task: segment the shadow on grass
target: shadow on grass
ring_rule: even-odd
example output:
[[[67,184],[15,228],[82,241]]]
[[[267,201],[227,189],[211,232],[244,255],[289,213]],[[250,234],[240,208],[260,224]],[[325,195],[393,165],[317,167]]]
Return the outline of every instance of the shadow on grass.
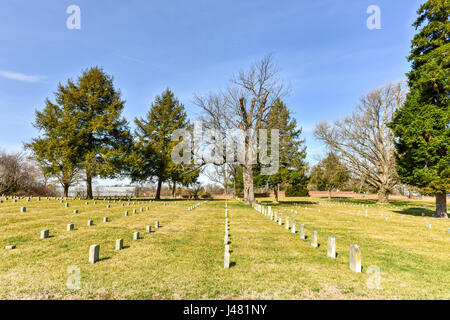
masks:
[[[408,208],[401,210],[397,210],[393,211],[399,214],[415,216],[422,216],[423,213],[425,215],[423,216],[431,217],[436,212],[433,210],[421,207],[411,207],[413,208]]]
[[[110,257],[102,257],[104,258],[100,258],[98,261],[98,262],[103,261],[109,260],[112,258]]]
[[[293,201],[295,200],[289,201],[280,201],[277,203],[275,203],[271,200],[266,200],[262,201],[259,201],[259,204],[266,205],[270,205],[276,207],[284,205],[314,205],[319,203],[315,201]]]
[[[357,198],[341,197],[334,197],[330,198],[322,197],[322,199],[326,199],[333,202],[343,203],[362,204],[367,205],[372,204],[370,205],[376,204],[378,200],[376,199]]]

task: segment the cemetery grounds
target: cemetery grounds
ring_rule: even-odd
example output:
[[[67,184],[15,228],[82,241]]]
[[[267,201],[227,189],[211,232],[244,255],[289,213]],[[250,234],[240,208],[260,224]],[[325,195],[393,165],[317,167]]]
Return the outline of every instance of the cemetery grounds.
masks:
[[[265,199],[259,199],[262,205],[271,205],[273,211],[297,222],[297,233],[293,233],[239,200],[228,200],[230,267],[224,269],[224,242],[225,200],[194,201],[178,200],[147,201],[143,200],[119,201],[95,200],[69,200],[28,198],[4,200],[0,204],[0,299],[450,299],[450,221],[432,218],[434,203],[430,201],[394,200],[387,206],[378,205],[372,199],[285,198],[278,206]],[[349,269],[349,246],[355,243],[361,247],[362,273],[357,273]],[[93,264],[88,261],[89,247],[94,244],[100,245],[100,260]],[[327,236],[336,237],[336,259],[327,257]],[[312,230],[318,231],[319,248],[311,247],[310,236]],[[307,239],[299,238],[298,227],[299,223],[305,224]],[[115,239],[123,239],[124,250],[115,250]],[[50,237],[41,240],[40,231],[48,228]],[[132,240],[135,231],[141,232],[139,240]],[[74,224],[74,230],[68,231],[67,224]],[[153,228],[151,233],[146,232],[147,224]],[[87,220],[93,220],[94,225],[87,226]],[[15,245],[15,249],[5,249],[9,245]],[[158,229],[154,228],[156,221],[161,225]],[[187,210],[199,202],[197,207]]]

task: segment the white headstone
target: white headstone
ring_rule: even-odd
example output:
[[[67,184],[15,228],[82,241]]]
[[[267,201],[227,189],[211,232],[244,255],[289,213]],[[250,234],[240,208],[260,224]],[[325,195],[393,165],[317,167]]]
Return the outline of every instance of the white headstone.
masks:
[[[305,226],[304,224],[300,224],[300,231],[299,229],[300,238],[304,240],[306,239],[305,232]]]
[[[314,247],[318,247],[318,232],[315,230],[311,232],[311,246]]]
[[[42,230],[40,233],[40,238],[43,239],[48,238],[49,236],[49,230]]]
[[[89,263],[93,263],[92,264],[96,263],[99,259],[99,254],[100,246],[98,245],[91,245],[89,251]]]
[[[229,250],[225,250],[224,255],[224,268],[229,268],[230,266],[230,254]]]
[[[115,250],[122,250],[123,248],[123,239],[117,239],[115,245]]]
[[[336,248],[335,237],[329,236],[327,242],[327,256],[331,258],[336,258]]]
[[[357,272],[361,272],[361,250],[359,246],[357,245],[350,245],[350,269],[353,271]]]

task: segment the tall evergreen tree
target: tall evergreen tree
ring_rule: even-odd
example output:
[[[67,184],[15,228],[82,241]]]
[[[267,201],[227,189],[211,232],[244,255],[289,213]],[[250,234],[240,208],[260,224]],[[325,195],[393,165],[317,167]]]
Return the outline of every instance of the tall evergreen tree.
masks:
[[[131,144],[131,136],[126,119],[121,115],[125,103],[121,98],[120,92],[114,88],[113,77],[108,75],[100,67],[94,67],[83,71],[81,76],[74,82],[70,79],[64,87],[60,85],[60,89],[64,106],[74,119],[76,126],[77,135],[80,139],[81,149],[81,162],[86,174],[87,198],[93,198],[92,185],[92,179],[97,176],[105,178],[112,178],[125,174],[125,160],[130,150]]]
[[[188,122],[184,107],[175,97],[171,91],[167,88],[161,95],[157,96],[145,118],[136,118],[135,123],[137,127],[135,133],[136,138],[135,145],[135,154],[131,164],[131,176],[133,181],[146,181],[156,179],[157,183],[156,199],[160,199],[162,183],[170,180],[178,182],[182,180],[183,171],[179,166],[175,166],[171,159],[171,153],[173,148],[178,142],[172,140],[172,136],[175,130],[188,127]]]
[[[34,126],[44,134],[40,137],[32,139],[31,143],[24,145],[27,149],[31,150],[34,159],[39,165],[44,176],[56,177],[62,186],[64,191],[64,196],[68,198],[69,187],[75,182],[76,176],[81,167],[81,152],[80,137],[78,134],[75,118],[64,108],[64,97],[61,93],[61,85],[56,93],[56,104],[52,103],[48,98],[46,101],[46,106],[43,111],[36,111],[36,118]]]
[[[411,53],[408,59],[411,63],[412,70],[407,74],[410,91],[404,105],[396,113],[391,125],[393,131],[397,138],[396,145],[397,151],[397,170],[399,175],[404,183],[422,188],[426,193],[434,193],[436,197],[436,217],[447,217],[446,200],[446,194],[450,189],[450,110],[449,106],[450,92],[450,46],[449,37],[450,23],[449,19],[450,9],[450,0],[429,0],[421,6],[418,12],[419,16],[413,25],[417,29],[422,27],[413,39]]]
[[[271,144],[270,130],[275,129],[279,129],[279,170],[274,174],[265,176],[260,173],[255,173],[255,180],[258,185],[266,184],[273,189],[276,203],[279,199],[278,194],[281,185],[289,184],[307,183],[305,171],[306,167],[305,161],[306,153],[306,148],[303,141],[300,137],[302,129],[297,129],[297,124],[295,119],[291,118],[289,109],[280,99],[276,99],[271,107],[269,112],[263,124],[263,128],[268,130],[268,140]]]

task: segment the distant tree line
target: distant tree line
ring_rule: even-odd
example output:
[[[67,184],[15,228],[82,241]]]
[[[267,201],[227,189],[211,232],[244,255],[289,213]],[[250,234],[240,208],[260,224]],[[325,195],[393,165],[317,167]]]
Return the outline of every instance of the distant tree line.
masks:
[[[12,194],[17,195],[35,195],[52,196],[56,195],[56,190],[47,184],[47,177],[43,175],[39,167],[34,164],[33,162],[26,158],[23,153],[7,153],[2,151],[0,154],[0,194],[8,195]]]

